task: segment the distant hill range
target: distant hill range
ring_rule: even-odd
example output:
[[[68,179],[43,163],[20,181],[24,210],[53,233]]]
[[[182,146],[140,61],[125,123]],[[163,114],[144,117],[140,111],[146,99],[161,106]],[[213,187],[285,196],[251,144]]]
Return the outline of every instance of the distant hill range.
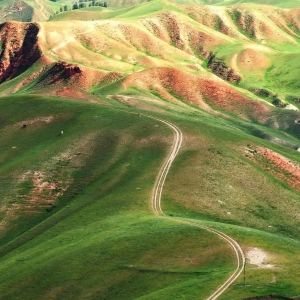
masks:
[[[30,22],[45,21],[59,12],[63,9],[73,9],[73,4],[77,1],[65,0],[33,0],[35,1],[27,0],[2,0],[0,3],[0,23],[8,21],[15,21]],[[288,1],[275,0],[263,1],[257,0],[252,1],[240,0],[227,0],[223,1],[217,0],[172,0],[171,3],[184,4],[212,5],[227,6],[236,4],[251,3],[269,5],[281,7],[291,7],[295,8],[300,7],[300,0]],[[153,1],[151,0],[109,0],[105,1],[109,7],[114,8],[131,7],[146,2]],[[92,1],[85,0],[84,2],[88,6]],[[101,4],[101,1],[97,2]],[[77,2],[80,3],[80,0]]]
[[[290,9],[267,5],[239,4],[222,6],[212,5],[175,4],[165,1],[156,0],[129,7],[116,8],[96,6],[58,12],[47,22],[26,23],[11,21],[4,23],[0,26],[1,53],[0,57],[0,96],[10,95],[16,93],[36,93],[75,98],[109,95],[114,94],[144,94],[156,96],[168,101],[189,103],[211,112],[220,110],[245,120],[258,122],[276,128],[289,129],[298,133],[298,117],[300,88],[298,82],[300,26],[300,11],[297,7]],[[36,15],[33,10],[26,6],[34,18],[46,18],[47,11],[45,7],[43,15]],[[51,10],[48,2],[40,2]],[[288,118],[284,117],[287,110],[291,111]],[[293,149],[299,146],[287,145]],[[278,5],[283,2],[272,1]]]

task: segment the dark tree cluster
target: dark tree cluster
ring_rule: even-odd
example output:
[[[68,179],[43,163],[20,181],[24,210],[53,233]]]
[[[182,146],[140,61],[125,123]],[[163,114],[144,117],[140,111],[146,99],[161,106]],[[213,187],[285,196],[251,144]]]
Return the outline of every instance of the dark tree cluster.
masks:
[[[105,2],[98,2],[94,0],[91,1],[93,2],[90,2],[89,6],[95,6],[108,7],[106,0]]]
[[[94,6],[98,6],[107,8],[108,6],[107,2],[99,2],[95,0],[89,1],[91,0],[77,0],[80,2],[74,2],[71,7],[70,10],[74,10],[84,8],[88,6],[90,7]],[[58,11],[56,11],[56,15],[57,14],[60,12],[68,11],[69,9],[67,5],[65,5],[59,8],[61,9]],[[55,2],[58,0],[49,0]]]
[[[79,0],[79,3],[77,2],[74,3],[72,7],[73,10],[87,7],[87,2],[89,2],[88,6],[90,7],[94,6],[98,6],[107,8],[108,6],[107,2],[106,1],[104,2],[100,2],[93,0],[92,1],[86,0]]]
[[[62,6],[64,7],[60,7],[60,12],[67,11],[68,11],[68,6],[66,5]]]

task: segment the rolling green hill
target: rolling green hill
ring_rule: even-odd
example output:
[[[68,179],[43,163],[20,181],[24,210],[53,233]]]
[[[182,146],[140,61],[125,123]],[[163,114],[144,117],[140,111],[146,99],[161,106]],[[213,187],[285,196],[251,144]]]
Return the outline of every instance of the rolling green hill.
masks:
[[[138,110],[122,106],[118,108],[105,104],[92,104],[54,98],[44,98],[36,96],[1,98],[1,175],[2,206],[1,269],[1,299],[47,298],[54,299],[114,299],[153,298],[172,299],[174,295],[191,299],[208,296],[234,267],[234,258],[229,246],[218,238],[201,230],[155,217],[151,212],[149,199],[156,175],[172,141],[172,134],[168,128],[157,121],[137,114]],[[276,265],[268,269],[252,266],[247,269],[247,286],[243,287],[242,279],[225,294],[223,299],[237,299],[252,295],[274,293],[291,296],[299,294],[297,279],[294,263],[299,252],[298,231],[295,212],[300,209],[299,194],[265,168],[264,163],[245,157],[246,148],[266,147],[285,155],[293,161],[298,160],[294,152],[283,147],[275,148],[246,133],[242,123],[235,123],[189,108],[182,109],[174,106],[172,114],[165,112],[163,116],[181,127],[185,139],[183,148],[167,180],[163,201],[164,210],[169,214],[194,219],[234,235],[246,250],[256,246],[269,254],[267,263]]]
[[[144,299],[208,299],[236,269],[236,258],[232,246],[219,236],[185,222],[190,221],[225,233],[239,243],[246,258],[245,277],[241,276],[217,299],[235,300],[258,296],[277,295],[293,298],[300,297],[299,277],[300,163],[300,108],[298,76],[300,27],[298,1],[229,1],[173,2],[154,0],[139,4],[132,2],[108,2],[108,8],[92,7],[58,13],[46,22],[18,22],[11,20],[0,25],[0,191],[0,299]],[[151,199],[155,183],[173,144],[174,134],[164,120],[176,125],[183,133],[183,142],[166,178],[161,203],[165,216],[156,216],[152,210]],[[44,7],[37,20],[47,20],[46,16],[66,2],[33,2]],[[26,8],[17,15],[33,18],[35,10]],[[9,7],[2,1],[2,9]]]

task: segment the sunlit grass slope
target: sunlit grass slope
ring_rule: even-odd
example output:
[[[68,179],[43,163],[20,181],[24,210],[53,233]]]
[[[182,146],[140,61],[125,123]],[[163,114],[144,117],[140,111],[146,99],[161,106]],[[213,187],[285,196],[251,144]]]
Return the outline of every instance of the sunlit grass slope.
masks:
[[[172,134],[168,128],[152,119],[109,107],[54,98],[48,99],[35,96],[19,96],[1,99],[1,143],[2,147],[0,167],[1,185],[1,198],[0,299],[130,299],[142,297],[146,299],[171,299],[174,294],[196,300],[200,295],[208,295],[227,275],[234,267],[234,258],[229,246],[218,238],[200,230],[155,217],[150,208],[150,196],[157,173],[170,146]]]
[[[279,147],[242,133],[239,122],[228,123],[220,118],[207,118],[203,116],[199,118],[187,118],[176,123],[186,134],[182,149],[172,168],[166,183],[163,201],[163,210],[175,217],[183,217],[204,220],[205,224],[219,229],[236,238],[242,245],[247,258],[246,269],[246,286],[242,277],[219,299],[241,299],[245,297],[275,294],[293,297],[299,297],[300,293],[298,282],[299,271],[298,267],[299,251],[299,229],[300,195],[298,191],[287,184],[288,179],[272,174],[273,165],[265,159],[259,162],[255,158],[260,148],[266,148],[283,155],[289,160],[299,166],[299,157],[297,152],[283,147]],[[252,263],[247,253],[254,248],[263,249],[267,255],[262,265],[258,266]]]
[[[172,132],[158,121],[137,114],[138,110],[121,104],[118,109],[110,106],[35,96],[16,96],[1,99],[1,159],[0,163],[1,185],[1,202],[0,299],[83,299],[174,299],[174,295],[180,298],[196,299],[208,297],[234,269],[234,255],[228,244],[207,232],[163,218],[154,217],[150,207],[150,198],[155,178],[172,142]],[[300,209],[299,193],[289,185],[289,180],[271,173],[273,166],[259,157],[259,148],[269,148],[295,162],[299,161],[296,151],[265,142],[248,134],[259,128],[271,134],[273,130],[253,124],[253,129],[245,122],[228,120],[191,108],[174,105],[172,115],[168,109],[164,117],[177,124],[184,133],[183,147],[167,179],[162,201],[165,213],[179,217],[190,218],[228,233],[240,242],[247,256],[249,249],[258,248],[268,255],[264,264],[270,264],[270,268],[258,267],[247,260],[247,286],[241,277],[221,299],[239,299],[253,295],[278,294],[297,297],[300,292],[297,282],[299,244],[297,222]],[[294,139],[286,135],[287,142]]]
[[[192,219],[226,232],[241,244],[246,255],[246,286],[241,278],[221,297],[225,300],[261,295],[278,294],[293,297],[300,297],[299,278],[300,163],[299,159],[300,113],[270,105],[275,96],[299,106],[299,87],[297,73],[299,50],[298,10],[284,10],[264,5],[258,10],[254,4],[227,2],[228,6],[177,5],[161,0],[147,2],[135,7],[92,11],[88,9],[58,14],[51,22],[41,23],[38,39],[44,57],[22,74],[0,86],[2,95],[18,92],[17,96],[0,98],[0,299],[206,299],[235,269],[234,255],[228,244],[207,232],[163,218],[156,218],[151,211],[150,198],[155,179],[172,143],[173,133],[164,124],[137,113],[142,111],[173,122],[182,129],[184,137],[183,146],[168,175],[162,201],[163,209],[170,216]],[[228,84],[208,68],[209,51],[242,77],[239,84]],[[73,98],[80,89],[87,101],[99,97],[98,104],[20,94],[25,93],[48,93],[60,90]],[[260,266],[252,262],[248,254],[254,248],[267,256]],[[267,95],[263,101],[258,101],[261,92]],[[284,2],[271,2],[279,6]]]

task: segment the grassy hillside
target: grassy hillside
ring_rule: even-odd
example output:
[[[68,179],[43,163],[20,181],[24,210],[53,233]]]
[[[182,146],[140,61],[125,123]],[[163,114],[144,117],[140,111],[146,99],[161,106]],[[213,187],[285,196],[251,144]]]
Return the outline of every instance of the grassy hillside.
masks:
[[[31,23],[8,22],[0,26],[0,144],[0,299],[206,299],[225,281],[236,268],[235,256],[230,245],[216,235],[198,228],[176,222],[174,217],[209,226],[230,235],[240,243],[246,256],[246,283],[241,276],[219,299],[236,299],[273,294],[300,298],[299,278],[300,158],[300,108],[298,76],[300,30],[299,9],[285,9],[299,6],[297,1],[271,1],[262,3],[238,1],[201,1],[197,4],[152,0],[141,4],[123,1],[120,8],[89,8],[59,13],[47,22]],[[177,125],[183,132],[183,145],[168,175],[163,192],[162,207],[168,218],[156,217],[151,210],[151,195],[156,178],[173,142],[173,132],[164,124],[147,115],[167,120]],[[64,2],[57,1],[52,8],[60,7]],[[121,3],[116,0],[110,3],[117,6]]]
[[[0,2],[0,23],[9,21],[36,22],[46,21],[53,18],[58,19],[65,19],[67,14],[72,19],[78,19],[82,20],[87,19],[84,17],[80,18],[79,14],[85,15],[91,17],[97,18],[97,13],[99,10],[104,12],[103,17],[116,15],[110,11],[112,10],[117,10],[130,9],[141,4],[146,4],[150,1],[142,0],[111,0],[107,1],[108,9],[104,9],[99,6],[89,7],[90,1],[86,3],[88,8],[72,10],[74,1],[66,0],[47,1],[45,0],[26,0],[22,1],[8,0],[4,0]],[[277,0],[261,1],[260,0],[252,1],[228,0],[230,1],[208,0],[174,0],[169,3],[178,4],[184,4],[201,6],[206,5],[226,6],[247,3],[252,3],[256,5],[267,5],[285,8],[296,8],[300,7],[300,2],[296,0],[286,1]],[[61,15],[61,8],[64,12],[64,16]],[[90,11],[91,13],[87,15],[85,11]],[[66,5],[67,11],[63,10]]]
[[[0,166],[2,199],[1,244],[1,299],[47,298],[54,299],[115,299],[152,298],[173,299],[174,295],[191,299],[208,296],[234,268],[234,257],[229,246],[217,237],[196,228],[155,217],[150,210],[150,195],[157,173],[170,145],[172,134],[168,128],[154,120],[137,114],[137,110],[123,104],[118,109],[102,104],[92,104],[54,98],[44,98],[37,96],[16,96],[1,99],[1,143],[3,147]],[[244,128],[242,123],[233,123],[196,110],[174,106],[172,116],[164,115],[182,128],[185,140],[183,148],[167,180],[163,201],[164,211],[177,217],[193,218],[229,233],[242,243],[245,253],[254,246],[268,253],[267,263],[276,265],[267,269],[251,265],[247,271],[248,286],[243,287],[242,279],[222,298],[238,299],[256,294],[259,288],[261,294],[276,293],[292,296],[300,294],[296,277],[290,278],[299,251],[298,232],[295,220],[289,216],[300,210],[299,193],[290,187],[282,177],[265,170],[261,162],[245,157],[245,148],[267,147],[298,161],[294,151],[263,144],[257,139],[236,128]]]
[[[224,277],[233,264],[230,248],[210,234],[203,233],[204,240],[194,239],[199,230],[155,218],[150,211],[149,196],[157,173],[168,146],[171,135],[168,129],[151,119],[108,107],[56,99],[47,99],[35,96],[1,98],[2,111],[1,140],[3,147],[1,154],[2,199],[1,244],[1,299],[48,298],[80,299],[84,297],[91,299],[107,297],[111,299],[130,299],[148,294],[166,294],[167,299],[171,293],[186,287],[181,293],[191,293],[189,288],[197,277],[202,283],[209,281],[212,286]],[[200,248],[205,248],[212,243],[217,252],[228,252],[229,256],[217,258],[213,253],[207,253],[206,258],[198,259],[197,254]],[[221,267],[215,279],[211,280],[210,268]],[[171,256],[177,260],[168,259],[170,244],[174,244]],[[195,297],[202,285],[198,282],[194,289]],[[202,292],[209,293],[209,285]],[[16,107],[27,108],[19,112]],[[9,119],[12,111],[18,112]],[[149,244],[149,234],[152,238]]]

